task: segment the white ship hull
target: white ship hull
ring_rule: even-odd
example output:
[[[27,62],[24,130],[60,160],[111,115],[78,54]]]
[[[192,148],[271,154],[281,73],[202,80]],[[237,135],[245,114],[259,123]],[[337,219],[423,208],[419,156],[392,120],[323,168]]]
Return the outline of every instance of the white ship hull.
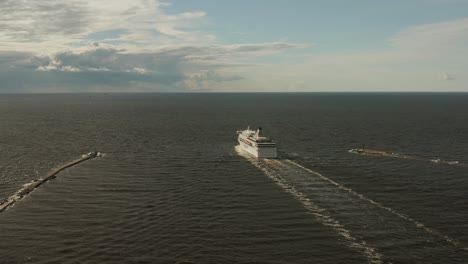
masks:
[[[277,155],[276,144],[272,142],[267,143],[257,142],[247,133],[239,133],[238,140],[239,143],[242,149],[244,150],[255,157],[260,158],[277,158]]]
[[[277,158],[277,155],[276,148],[266,149],[260,149],[249,146],[242,142],[239,142],[242,149],[249,153],[250,154],[258,158]]]

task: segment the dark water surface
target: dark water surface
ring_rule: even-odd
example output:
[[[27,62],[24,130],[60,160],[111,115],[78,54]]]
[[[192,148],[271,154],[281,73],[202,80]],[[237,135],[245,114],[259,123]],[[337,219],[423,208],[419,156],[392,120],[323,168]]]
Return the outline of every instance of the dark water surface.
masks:
[[[0,95],[0,200],[12,196],[26,184],[47,174],[52,169],[94,149],[105,153],[105,157],[88,161],[59,173],[57,177],[0,214],[0,263],[468,263],[468,168],[428,162],[437,158],[468,163],[468,94],[196,94],[82,95]],[[253,160],[236,151],[236,130],[260,124],[279,144],[280,160]],[[369,148],[416,156],[426,159],[421,161],[354,155],[347,150],[363,146]]]

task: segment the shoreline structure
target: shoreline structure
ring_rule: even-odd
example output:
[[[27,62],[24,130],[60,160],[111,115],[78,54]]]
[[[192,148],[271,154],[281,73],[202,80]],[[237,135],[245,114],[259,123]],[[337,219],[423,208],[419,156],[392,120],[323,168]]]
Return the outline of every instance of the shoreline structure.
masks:
[[[431,160],[424,158],[413,156],[384,151],[379,150],[375,150],[360,148],[355,148],[357,149],[352,149],[348,151],[351,153],[358,154],[360,155],[377,156],[395,158],[401,159],[416,160],[423,161],[427,161],[438,164],[444,164],[463,167],[468,167],[468,164],[464,163],[461,163],[457,161],[450,161],[438,159],[433,159]]]
[[[102,156],[100,152],[91,152],[87,154],[83,154],[80,158],[70,162],[64,164],[48,173],[45,177],[34,181],[29,184],[23,189],[3,201],[0,202],[0,212],[2,212],[22,199],[26,195],[30,193],[37,188],[46,182],[56,177],[57,174],[65,169],[94,158]]]

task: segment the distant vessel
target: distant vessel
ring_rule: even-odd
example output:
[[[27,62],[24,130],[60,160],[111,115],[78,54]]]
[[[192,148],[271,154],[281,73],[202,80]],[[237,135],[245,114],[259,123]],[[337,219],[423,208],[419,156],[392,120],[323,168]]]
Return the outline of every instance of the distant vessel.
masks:
[[[245,130],[237,131],[238,135],[238,140],[241,147],[246,151],[252,155],[258,158],[276,158],[277,156],[276,143],[272,140],[267,137],[263,136],[261,126],[255,131],[248,128]]]

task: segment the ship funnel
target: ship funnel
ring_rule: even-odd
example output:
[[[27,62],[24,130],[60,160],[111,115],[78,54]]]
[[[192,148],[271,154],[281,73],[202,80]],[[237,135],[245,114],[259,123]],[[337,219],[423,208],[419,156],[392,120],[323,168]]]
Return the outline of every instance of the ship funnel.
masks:
[[[262,129],[263,128],[259,127],[258,128],[256,131],[255,137],[258,138],[262,136]]]

